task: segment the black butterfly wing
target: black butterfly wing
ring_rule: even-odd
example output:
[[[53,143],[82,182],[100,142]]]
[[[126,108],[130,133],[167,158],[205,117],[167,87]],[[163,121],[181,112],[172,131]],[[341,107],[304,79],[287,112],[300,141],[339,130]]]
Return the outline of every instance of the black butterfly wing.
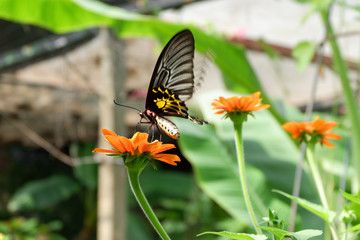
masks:
[[[147,95],[145,108],[156,113],[171,116],[187,117],[187,109],[183,101],[191,98],[194,90],[194,76],[193,69],[194,65],[193,60],[195,47],[193,34],[188,30],[183,30],[175,35],[167,44],[161,53],[158,59],[152,76]],[[162,100],[163,98],[167,99],[166,105],[163,106],[155,100]]]

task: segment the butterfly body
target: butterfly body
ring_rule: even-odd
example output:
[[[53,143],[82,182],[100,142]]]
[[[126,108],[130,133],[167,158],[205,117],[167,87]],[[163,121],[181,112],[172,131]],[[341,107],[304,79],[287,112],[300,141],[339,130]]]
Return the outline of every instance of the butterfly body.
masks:
[[[167,116],[180,117],[188,119],[200,125],[208,122],[189,116],[185,101],[191,97],[194,91],[194,80],[193,63],[195,47],[193,34],[188,30],[183,30],[175,35],[168,43],[158,58],[149,86],[146,99],[145,111],[140,113],[141,119],[146,119],[148,123],[156,126],[158,130],[162,129],[169,137],[176,139],[180,137],[180,132],[176,125],[171,121],[166,118]]]

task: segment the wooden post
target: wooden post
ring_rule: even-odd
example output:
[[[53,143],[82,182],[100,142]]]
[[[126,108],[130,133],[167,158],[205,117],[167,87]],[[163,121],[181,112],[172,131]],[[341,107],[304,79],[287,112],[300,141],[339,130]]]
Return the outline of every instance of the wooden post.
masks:
[[[99,167],[98,196],[98,208],[97,239],[102,240],[126,240],[126,232],[127,188],[127,176],[125,166],[121,163],[114,163],[113,159],[102,154],[101,156],[102,160]],[[101,73],[98,85],[99,91],[99,129],[104,128],[115,131],[117,134],[126,136],[126,130],[123,123],[123,115],[115,113],[115,105],[113,101],[119,94],[124,85],[125,77],[124,51],[124,43],[116,38],[109,29],[102,28],[99,35],[102,42],[100,52],[100,69]],[[103,135],[99,132],[99,141],[98,146],[101,148],[110,148],[110,145],[105,142]]]

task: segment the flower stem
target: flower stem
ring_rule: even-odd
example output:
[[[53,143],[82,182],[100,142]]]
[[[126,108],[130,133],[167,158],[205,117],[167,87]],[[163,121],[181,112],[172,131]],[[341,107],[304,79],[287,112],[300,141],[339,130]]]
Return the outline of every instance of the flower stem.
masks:
[[[315,184],[322,204],[325,209],[329,210],[329,205],[326,196],[322,181],[317,164],[315,162],[314,155],[315,143],[309,143],[307,146],[306,151],[307,155],[307,159],[309,163],[313,178],[314,178]],[[329,225],[330,229],[333,239],[337,240],[338,238],[337,234],[334,228],[330,222]]]
[[[262,231],[257,222],[255,215],[250,199],[248,191],[247,186],[245,171],[245,164],[243,148],[242,135],[242,123],[243,122],[239,123],[234,122],[235,133],[236,143],[237,152],[237,156],[239,171],[239,175],[243,193],[244,198],[246,206],[252,222],[257,233],[257,234],[262,235]]]
[[[170,240],[170,238],[167,234],[157,218],[141,189],[139,181],[139,177],[141,170],[132,170],[128,169],[128,173],[130,185],[133,192],[136,198],[144,213],[147,217],[159,235],[163,240]]]
[[[357,146],[360,146],[360,117],[357,104],[356,98],[350,84],[350,79],[348,74],[348,70],[344,59],[341,54],[339,46],[335,37],[333,37],[334,33],[331,23],[329,19],[329,14],[328,10],[324,10],[320,12],[322,19],[327,31],[328,38],[332,51],[334,63],[334,68],[339,76],[340,78],[343,91],[343,94],[347,109],[349,119],[351,124],[352,134],[352,138],[353,142],[352,147],[353,156],[356,172],[360,172],[360,148]],[[360,178],[358,174],[355,174],[354,179],[352,182],[352,188],[353,192],[357,193],[360,188]]]

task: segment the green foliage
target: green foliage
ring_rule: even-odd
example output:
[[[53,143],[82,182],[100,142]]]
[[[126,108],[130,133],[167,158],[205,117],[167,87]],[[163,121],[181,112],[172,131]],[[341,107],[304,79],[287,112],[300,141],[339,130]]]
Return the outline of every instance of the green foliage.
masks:
[[[164,197],[178,199],[189,199],[196,186],[193,178],[191,174],[187,173],[172,171],[168,170],[166,171],[162,170],[158,170],[154,171],[151,167],[146,167],[146,168],[141,175],[140,180],[142,188],[148,198],[157,201],[159,198],[159,196]]]
[[[264,235],[247,234],[243,233],[233,233],[224,231],[222,232],[205,232],[197,235],[197,236],[201,236],[206,234],[210,234],[222,236],[237,240],[265,240],[268,238]]]
[[[351,194],[348,193],[342,190],[340,190],[343,196],[350,201],[356,204],[360,205],[360,198]]]
[[[345,233],[351,232],[358,231],[360,230],[360,224],[359,224],[357,225],[356,225],[353,227],[347,230]]]
[[[89,190],[94,190],[97,188],[98,174],[98,164],[93,162],[92,150],[95,148],[94,144],[86,143],[74,143],[70,145],[70,155],[77,160],[78,165],[74,166],[73,170],[75,177]]]
[[[312,59],[315,53],[316,53],[317,45],[316,43],[305,41],[301,42],[293,49],[292,55],[295,59],[297,62],[297,69],[300,73],[301,72],[308,66]]]
[[[140,180],[144,193],[151,204],[157,216],[162,223],[164,227],[173,239],[187,239],[191,238],[196,234],[207,229],[219,229],[219,225],[225,225],[229,220],[229,216],[218,206],[205,195],[196,185],[193,174],[186,172],[173,171],[169,169],[161,169],[163,165],[159,164],[159,169],[155,171],[149,166],[145,168],[140,177]],[[130,236],[137,236],[138,234],[149,235],[148,229],[144,229],[141,222],[138,227],[135,222],[129,221],[128,230],[129,228],[129,239],[143,239],[141,238],[130,238]],[[129,191],[129,203],[132,209],[128,212],[139,212],[135,210],[139,208],[138,204]],[[143,214],[138,215],[130,218],[139,220],[143,218]],[[231,223],[232,228],[237,229],[238,224]]]
[[[92,163],[90,164],[86,164],[78,165],[74,167],[74,174],[79,181],[86,186],[86,188],[93,190],[95,190],[97,187],[98,168],[98,164]]]
[[[278,190],[274,190],[274,192],[276,192],[290,199],[314,214],[318,216],[324,220],[329,223],[332,223],[336,215],[336,213],[330,210],[325,209],[322,205],[315,204],[304,199],[297,197],[292,196],[283,192]]]
[[[17,217],[18,218],[13,218],[7,221],[0,221],[0,240],[5,240],[9,239],[10,240],[14,239],[29,240],[39,239],[58,240],[66,240],[63,237],[55,233],[54,233],[62,228],[62,224],[58,221],[54,221],[44,224],[45,223],[40,223],[37,219],[33,218],[28,219]],[[5,234],[3,239],[1,233]]]
[[[292,237],[296,239],[297,240],[306,240],[311,238],[314,237],[322,235],[322,231],[319,230],[309,229],[304,230],[296,232],[290,232],[282,229],[271,227],[261,227],[262,229],[267,231],[273,234],[276,238],[277,239],[281,240],[286,239]]]
[[[75,193],[79,191],[80,187],[75,181],[68,177],[64,175],[56,175],[45,179],[37,180],[26,184],[15,193],[12,197],[8,205],[9,211],[14,212],[18,211],[37,210],[42,210],[55,205],[62,201],[67,199]]]
[[[263,218],[265,223],[267,227],[272,227],[282,229],[284,229],[285,225],[286,224],[284,220],[283,220],[278,217],[278,213],[275,210],[269,209],[269,217],[265,217]]]

